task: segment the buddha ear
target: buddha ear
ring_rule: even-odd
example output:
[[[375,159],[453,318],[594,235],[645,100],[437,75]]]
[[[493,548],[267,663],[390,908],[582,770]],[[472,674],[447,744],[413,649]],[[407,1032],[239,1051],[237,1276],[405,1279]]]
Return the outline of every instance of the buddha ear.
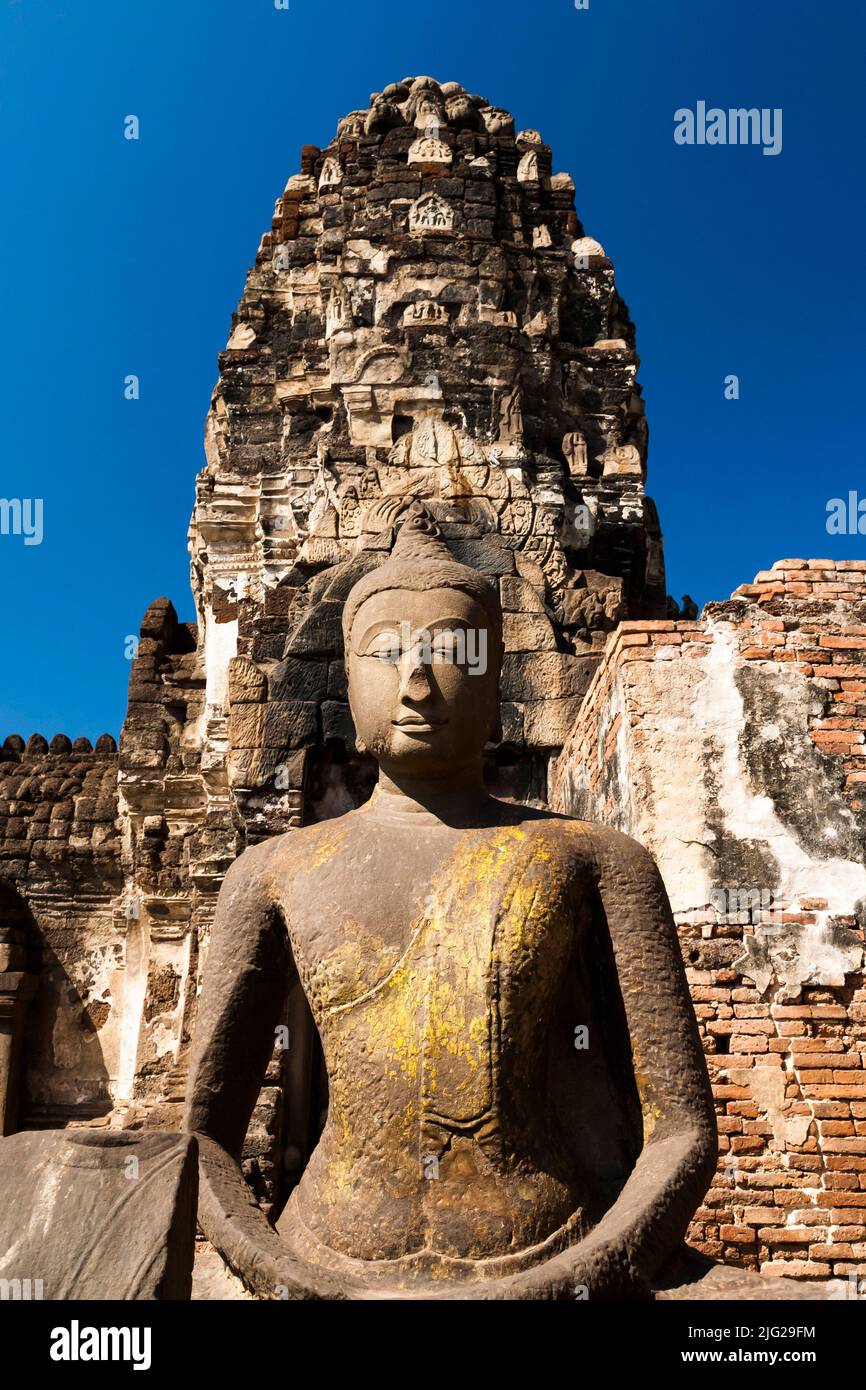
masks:
[[[368,751],[367,746],[359,736],[357,730],[357,725],[352,707],[351,698],[349,701],[349,710],[353,733],[353,743],[354,751],[359,755],[365,755]]]

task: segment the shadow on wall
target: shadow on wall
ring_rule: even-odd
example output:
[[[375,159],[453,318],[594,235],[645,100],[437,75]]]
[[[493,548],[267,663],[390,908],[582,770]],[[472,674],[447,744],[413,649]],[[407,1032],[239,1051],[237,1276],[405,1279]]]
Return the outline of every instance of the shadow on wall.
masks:
[[[378,766],[373,758],[355,750],[353,729],[349,739],[330,738],[310,749],[306,762],[304,790],[305,823],[313,823],[335,818],[363,805],[372,795],[378,776]],[[485,785],[489,794],[500,799],[538,806],[545,804],[547,792],[546,760],[539,750],[528,750],[507,742],[485,749],[484,764]]]
[[[4,1136],[18,1130],[60,1126],[73,1119],[88,1119],[108,1114],[113,1109],[108,1087],[108,1074],[98,1037],[99,1011],[110,1006],[96,1002],[86,1005],[59,957],[41,931],[26,901],[7,880],[0,879],[0,1119]]]

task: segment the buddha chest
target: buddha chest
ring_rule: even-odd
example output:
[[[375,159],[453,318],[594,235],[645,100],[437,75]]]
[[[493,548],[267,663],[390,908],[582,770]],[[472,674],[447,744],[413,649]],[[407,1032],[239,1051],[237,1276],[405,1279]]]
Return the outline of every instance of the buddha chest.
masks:
[[[287,894],[285,908],[296,961],[325,1049],[334,1113],[359,1140],[372,1124],[388,1132],[413,1158],[437,1151],[451,1134],[472,1135],[495,1148],[508,1098],[505,1089],[526,1085],[542,1061],[549,1039],[549,1027],[574,950],[583,866],[574,849],[572,828],[546,821],[446,833],[405,849],[398,836],[385,839],[367,829],[321,848]]]

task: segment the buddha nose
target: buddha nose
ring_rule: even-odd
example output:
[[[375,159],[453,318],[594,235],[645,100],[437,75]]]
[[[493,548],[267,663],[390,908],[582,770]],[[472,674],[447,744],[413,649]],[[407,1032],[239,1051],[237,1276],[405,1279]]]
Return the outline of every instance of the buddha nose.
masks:
[[[417,648],[405,655],[401,668],[400,698],[418,702],[426,698],[431,694],[432,690],[428,667]]]

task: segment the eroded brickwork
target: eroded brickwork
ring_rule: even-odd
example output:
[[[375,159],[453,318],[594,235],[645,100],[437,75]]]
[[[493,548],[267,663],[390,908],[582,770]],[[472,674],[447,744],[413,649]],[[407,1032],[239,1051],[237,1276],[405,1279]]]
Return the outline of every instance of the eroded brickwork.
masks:
[[[708,605],[700,622],[624,623],[611,639],[569,739],[551,774],[551,802],[563,810],[604,820],[640,838],[657,856],[672,900],[716,1098],[721,1152],[718,1175],[693,1223],[689,1238],[709,1255],[766,1272],[820,1278],[866,1272],[866,990],[863,976],[864,910],[866,906],[862,795],[866,694],[866,562],[782,560],[727,602]]]

